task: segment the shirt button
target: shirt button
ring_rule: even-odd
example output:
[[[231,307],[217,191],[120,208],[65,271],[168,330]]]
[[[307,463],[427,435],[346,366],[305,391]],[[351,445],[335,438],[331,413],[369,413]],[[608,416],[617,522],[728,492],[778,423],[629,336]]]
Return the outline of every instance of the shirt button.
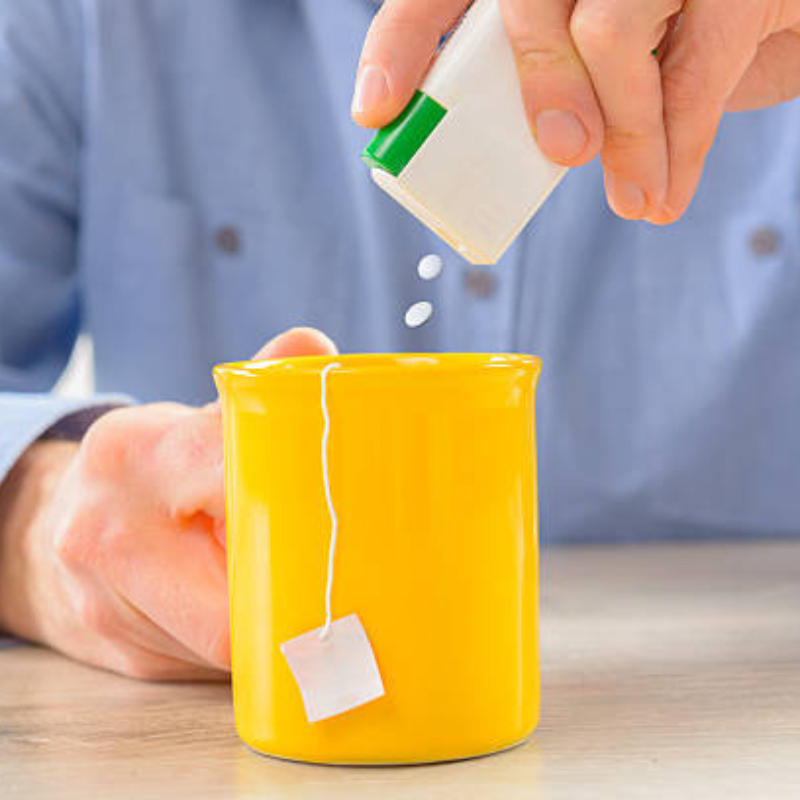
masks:
[[[235,255],[239,253],[241,249],[241,236],[237,229],[231,226],[226,225],[219,228],[215,236],[215,240],[218,250],[229,255]]]
[[[764,226],[752,232],[749,242],[752,252],[759,256],[767,256],[772,255],[779,249],[781,237],[779,231],[770,226]]]
[[[489,298],[495,293],[497,285],[497,280],[494,274],[485,269],[477,268],[466,269],[464,276],[464,280],[465,286],[468,292],[475,297],[483,299]]]

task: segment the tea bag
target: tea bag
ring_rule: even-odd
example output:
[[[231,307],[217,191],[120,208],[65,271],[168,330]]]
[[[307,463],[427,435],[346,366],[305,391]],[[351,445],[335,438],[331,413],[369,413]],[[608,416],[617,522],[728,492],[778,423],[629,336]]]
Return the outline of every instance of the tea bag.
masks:
[[[333,621],[332,612],[332,592],[338,524],[330,486],[328,463],[328,442],[330,434],[330,420],[327,403],[327,375],[337,364],[329,364],[321,372],[321,402],[324,424],[321,453],[323,480],[326,500],[331,521],[331,528],[325,600],[325,624],[320,628],[301,635],[281,644],[280,648],[299,687],[309,722],[314,722],[340,714],[383,696],[385,691],[376,660],[364,627],[355,613]]]
[[[328,633],[323,636],[323,628],[306,633],[281,645],[281,649],[300,689],[309,722],[314,722],[337,715],[381,697],[385,692],[381,677],[368,637],[357,615],[352,613],[331,623]]]

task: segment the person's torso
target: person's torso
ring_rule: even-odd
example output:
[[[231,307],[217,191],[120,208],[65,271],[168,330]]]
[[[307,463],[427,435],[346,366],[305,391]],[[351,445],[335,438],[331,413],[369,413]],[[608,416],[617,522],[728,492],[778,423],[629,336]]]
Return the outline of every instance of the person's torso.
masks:
[[[664,228],[621,221],[607,211],[597,164],[572,171],[501,262],[491,269],[471,268],[374,186],[358,155],[370,135],[352,125],[348,106],[360,46],[375,5],[365,0],[229,0],[225,2],[138,0],[121,3],[85,2],[84,142],[81,266],[86,324],[94,337],[98,388],[128,392],[145,400],[164,398],[200,402],[212,397],[211,364],[246,357],[278,331],[297,324],[320,326],[346,351],[387,350],[529,351],[543,356],[544,370],[538,394],[540,479],[545,537],[571,538],[729,533],[792,533],[800,530],[800,497],[792,470],[800,452],[800,357],[800,106],[726,117],[692,209],[679,224]],[[436,313],[429,324],[411,331],[401,322],[407,305],[431,299]],[[443,255],[443,277],[427,284],[416,277],[416,261],[428,251]]]

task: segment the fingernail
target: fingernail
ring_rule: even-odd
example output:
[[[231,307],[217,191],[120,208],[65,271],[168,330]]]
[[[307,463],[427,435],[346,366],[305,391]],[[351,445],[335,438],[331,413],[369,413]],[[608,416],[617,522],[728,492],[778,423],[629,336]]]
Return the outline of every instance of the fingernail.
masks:
[[[535,130],[537,142],[546,156],[555,161],[569,161],[579,157],[586,147],[589,139],[586,128],[575,113],[565,110],[548,110],[539,111],[535,119]]]
[[[388,94],[388,84],[385,72],[382,68],[376,65],[367,65],[361,71],[357,80],[352,102],[352,110],[353,114],[361,115],[372,110],[380,104]]]
[[[621,179],[609,173],[606,177],[606,189],[612,209],[621,217],[638,219],[645,215],[647,207],[647,200],[644,191],[638,186],[626,180]]]

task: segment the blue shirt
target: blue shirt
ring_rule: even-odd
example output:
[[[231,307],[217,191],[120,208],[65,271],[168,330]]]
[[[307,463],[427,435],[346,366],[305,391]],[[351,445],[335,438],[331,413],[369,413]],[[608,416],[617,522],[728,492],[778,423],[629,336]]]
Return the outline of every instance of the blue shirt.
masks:
[[[500,264],[490,271],[474,271],[373,185],[357,154],[370,135],[351,124],[348,107],[360,46],[375,6],[367,0],[82,0],[0,0],[0,390],[0,473],[41,430],[79,406],[108,402],[108,398],[66,402],[48,396],[80,329],[93,335],[99,391],[199,403],[212,398],[211,366],[254,353],[268,337],[294,324],[325,329],[345,351],[409,350],[532,351],[545,359],[539,395],[540,482],[544,535],[552,539],[791,534],[800,530],[800,109],[797,102],[762,112],[726,117],[693,206],[681,223],[665,228],[621,221],[607,211],[597,164],[572,171]],[[434,321],[414,331],[401,324],[405,307],[421,298],[435,302]],[[446,268],[440,280],[424,284],[414,274],[418,258],[429,251],[441,253]]]

